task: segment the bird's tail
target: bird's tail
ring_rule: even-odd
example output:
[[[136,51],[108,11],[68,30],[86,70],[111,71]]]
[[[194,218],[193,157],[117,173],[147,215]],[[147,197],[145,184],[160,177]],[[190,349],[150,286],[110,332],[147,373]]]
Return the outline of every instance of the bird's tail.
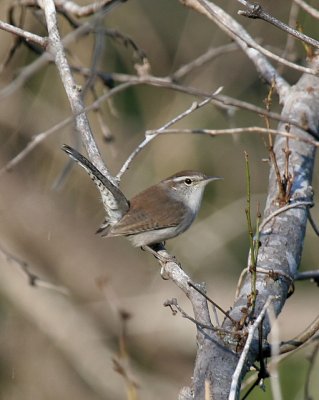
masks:
[[[69,146],[64,144],[61,149],[64,151],[86,171],[93,181],[97,187],[101,195],[103,204],[106,211],[109,216],[113,219],[111,215],[114,210],[114,214],[118,212],[123,215],[128,210],[129,206],[128,201],[120,189],[117,187],[104,175],[85,157],[76,150]],[[105,227],[105,223],[101,226]]]

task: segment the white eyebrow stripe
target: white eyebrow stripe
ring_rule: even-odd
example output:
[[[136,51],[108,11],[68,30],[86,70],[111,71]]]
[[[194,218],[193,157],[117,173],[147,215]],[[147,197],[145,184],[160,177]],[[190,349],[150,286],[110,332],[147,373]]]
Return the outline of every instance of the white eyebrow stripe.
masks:
[[[177,177],[172,180],[175,182],[179,182],[183,181],[189,177],[184,176],[182,177]],[[191,179],[193,178],[188,178]]]
[[[196,182],[202,180],[201,177],[196,175],[190,176],[184,175],[186,176],[181,177],[177,177],[173,178],[173,182],[183,182],[186,180],[184,179],[189,179],[193,182]]]

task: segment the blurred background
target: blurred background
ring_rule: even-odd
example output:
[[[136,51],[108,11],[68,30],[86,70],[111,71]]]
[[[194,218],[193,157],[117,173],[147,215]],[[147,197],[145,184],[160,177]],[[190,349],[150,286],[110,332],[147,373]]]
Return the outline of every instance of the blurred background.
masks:
[[[9,258],[1,257],[0,297],[0,399],[10,400],[89,399],[130,399],[136,383],[139,399],[175,399],[181,387],[190,384],[196,351],[195,326],[163,306],[165,300],[175,297],[186,312],[192,314],[187,298],[171,282],[162,280],[157,262],[148,254],[133,247],[123,238],[104,239],[93,234],[105,216],[96,188],[82,169],[74,167],[61,179],[69,159],[60,149],[63,142],[74,146],[79,142],[70,124],[47,137],[9,172],[3,170],[9,161],[21,152],[33,138],[71,115],[69,104],[55,66],[51,64],[38,69],[21,86],[9,92],[8,88],[39,56],[21,45],[0,75],[0,145],[0,243],[2,248],[27,263],[33,273],[52,284],[66,288],[69,296],[54,290],[30,287],[26,278]],[[210,175],[224,176],[224,180],[208,186],[199,218],[189,231],[168,243],[167,247],[196,282],[205,281],[211,298],[226,310],[231,306],[240,272],[246,266],[248,243],[245,213],[245,174],[244,151],[248,152],[251,166],[253,214],[259,201],[263,210],[268,184],[268,156],[264,138],[255,134],[212,138],[200,135],[175,134],[158,137],[137,156],[121,180],[121,188],[129,198],[143,189],[182,169],[198,169]],[[211,48],[230,43],[229,38],[208,20],[184,7],[178,1],[130,0],[110,10],[99,24],[127,35],[146,53],[154,76],[167,77]],[[146,130],[158,128],[188,108],[198,98],[168,89],[146,85],[138,85],[116,95],[101,105],[102,116],[91,111],[88,115],[95,137],[108,168],[115,175],[129,155],[143,139]],[[180,83],[210,92],[222,86],[222,93],[263,107],[269,88],[261,81],[252,64],[240,51],[233,51],[216,58],[183,77]],[[279,320],[280,340],[288,340],[303,330],[318,314],[318,288],[309,282],[297,283],[294,295],[289,299]],[[179,128],[223,128],[264,125],[261,116],[242,111],[230,113],[209,104],[178,123]],[[284,398],[304,399],[304,386],[312,347],[307,347],[282,361],[279,370]],[[101,49],[97,68],[105,72],[136,75],[134,55],[131,46],[106,36]],[[245,19],[237,15],[240,3],[225,0],[217,2],[248,30],[250,34],[280,55],[286,45],[286,35],[261,21]],[[68,48],[70,64],[90,68],[95,37],[91,34],[76,39]],[[300,270],[317,268],[318,239],[309,227]],[[288,23],[292,1],[278,2],[269,0],[260,2],[278,18]],[[25,29],[45,36],[45,27],[39,13],[27,11],[25,15]],[[318,39],[319,25],[301,10],[298,20],[306,34]],[[0,30],[0,63],[4,62],[13,43],[13,36]],[[304,63],[305,51],[299,42],[288,56],[296,62]],[[0,19],[7,22],[10,0],[0,2]],[[282,75],[293,85],[300,74],[286,69]],[[265,393],[255,388],[253,399],[271,399],[269,387]],[[73,29],[60,17],[61,36],[65,36]],[[272,110],[280,112],[279,100],[274,96]],[[112,135],[106,141],[101,118]],[[313,398],[319,398],[318,386],[311,384]],[[96,86],[98,96],[109,90],[100,84]],[[80,74],[74,73],[79,86],[86,83]],[[318,189],[318,175],[314,175],[313,188]],[[312,210],[315,221],[319,220],[317,207]],[[88,106],[94,99],[89,93],[85,100]]]

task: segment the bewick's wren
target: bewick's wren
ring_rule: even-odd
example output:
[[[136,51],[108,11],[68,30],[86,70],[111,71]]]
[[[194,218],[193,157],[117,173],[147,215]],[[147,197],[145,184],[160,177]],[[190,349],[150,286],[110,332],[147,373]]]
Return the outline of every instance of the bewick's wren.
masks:
[[[131,199],[128,210],[119,221],[111,225],[108,220],[98,229],[97,233],[102,233],[102,236],[110,237],[119,236],[126,236],[132,242],[134,246],[141,247],[150,245],[162,242],[177,236],[189,228],[198,213],[205,188],[208,183],[214,180],[223,179],[218,177],[209,177],[200,172],[192,171],[182,171],[163,180],[157,184],[148,188]],[[79,163],[89,174],[100,190],[106,179],[90,161],[69,146],[64,145],[62,148],[70,157]],[[106,188],[112,191],[112,185],[118,190],[120,190],[111,184]]]

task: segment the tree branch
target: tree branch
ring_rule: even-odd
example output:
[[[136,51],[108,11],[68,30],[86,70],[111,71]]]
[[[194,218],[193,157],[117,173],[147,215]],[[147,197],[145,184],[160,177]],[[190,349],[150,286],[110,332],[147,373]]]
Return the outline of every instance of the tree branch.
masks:
[[[0,29],[1,29],[8,32],[20,37],[24,38],[27,42],[31,42],[40,46],[44,49],[45,49],[48,43],[48,38],[44,38],[40,36],[27,31],[2,21],[0,21]]]
[[[248,1],[241,1],[249,10],[239,10],[237,14],[250,18],[257,19],[261,19],[269,23],[300,40],[316,48],[319,48],[319,42],[316,40],[294,29],[280,21],[264,10],[262,6],[256,3],[252,4]]]

